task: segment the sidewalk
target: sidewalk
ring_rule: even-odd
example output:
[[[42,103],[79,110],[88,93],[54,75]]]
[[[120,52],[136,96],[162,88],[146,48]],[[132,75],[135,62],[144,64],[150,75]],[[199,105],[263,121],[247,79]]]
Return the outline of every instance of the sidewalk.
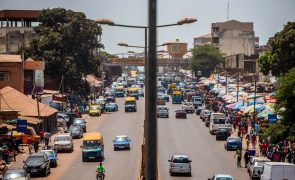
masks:
[[[20,151],[21,149],[22,153],[19,153],[16,157],[16,161],[13,161],[8,164],[8,169],[14,169],[23,168],[23,161],[25,161],[29,155],[30,154],[29,151],[28,146],[20,146]],[[50,138],[49,145],[52,146],[53,146],[54,138],[55,138],[57,134],[62,133],[62,131],[58,130],[54,132],[53,133]],[[45,144],[44,143],[40,143],[39,146],[39,150],[40,152],[43,148],[44,149]],[[83,114],[82,116],[86,121],[89,116],[88,114]],[[32,153],[34,153],[34,149],[32,149]]]

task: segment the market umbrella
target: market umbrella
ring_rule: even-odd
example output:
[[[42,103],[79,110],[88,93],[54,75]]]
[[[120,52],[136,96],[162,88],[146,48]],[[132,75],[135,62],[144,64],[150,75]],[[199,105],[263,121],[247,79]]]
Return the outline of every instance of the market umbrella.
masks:
[[[257,117],[260,118],[265,118],[266,117],[270,114],[275,114],[273,111],[269,110],[265,110],[263,111],[259,113],[258,113]]]
[[[249,106],[254,105],[254,101],[249,101],[251,102],[248,102],[247,106]],[[260,104],[264,104],[264,103],[257,101],[259,102],[255,102],[256,105]]]
[[[203,77],[202,77],[198,80],[207,80],[209,78]]]
[[[237,103],[233,109],[236,110],[241,109],[243,105],[243,102],[238,102],[240,103]]]

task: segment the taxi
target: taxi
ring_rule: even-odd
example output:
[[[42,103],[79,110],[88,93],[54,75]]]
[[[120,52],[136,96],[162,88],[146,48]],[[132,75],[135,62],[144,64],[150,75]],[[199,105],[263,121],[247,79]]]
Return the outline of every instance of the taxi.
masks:
[[[83,143],[81,146],[82,150],[82,161],[84,162],[87,160],[91,160],[102,161],[104,158],[104,145],[103,138],[102,134],[97,132],[98,133],[88,133],[84,134]]]
[[[125,101],[125,112],[131,112],[129,111],[133,112],[136,112],[137,110],[136,104],[136,100],[135,97],[127,97]]]
[[[90,104],[89,111],[89,115],[92,116],[96,115],[101,116],[101,112],[102,114],[101,110],[101,106],[97,104],[92,104],[91,106]]]

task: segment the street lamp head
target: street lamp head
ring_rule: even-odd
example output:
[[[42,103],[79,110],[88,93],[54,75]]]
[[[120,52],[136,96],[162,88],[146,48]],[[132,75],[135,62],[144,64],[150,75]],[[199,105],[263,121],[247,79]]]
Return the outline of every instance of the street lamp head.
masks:
[[[103,19],[96,19],[95,22],[99,24],[112,25],[114,25],[115,24],[113,20],[105,18],[101,18]]]
[[[119,46],[123,46],[128,47],[129,45],[128,44],[123,42],[120,42],[116,44]]]
[[[186,17],[184,18],[183,18],[177,22],[178,25],[189,24],[197,21],[197,19],[196,18],[192,18]]]

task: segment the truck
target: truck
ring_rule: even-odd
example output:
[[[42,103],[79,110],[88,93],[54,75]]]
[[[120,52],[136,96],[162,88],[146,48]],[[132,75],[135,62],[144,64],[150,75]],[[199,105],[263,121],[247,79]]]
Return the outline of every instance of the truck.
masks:
[[[172,104],[181,104],[182,102],[182,93],[179,91],[173,91],[172,96]]]
[[[294,180],[295,178],[295,165],[290,163],[280,162],[265,162],[263,168],[263,172],[259,172],[261,175],[261,180],[271,180],[269,179],[276,180]]]

